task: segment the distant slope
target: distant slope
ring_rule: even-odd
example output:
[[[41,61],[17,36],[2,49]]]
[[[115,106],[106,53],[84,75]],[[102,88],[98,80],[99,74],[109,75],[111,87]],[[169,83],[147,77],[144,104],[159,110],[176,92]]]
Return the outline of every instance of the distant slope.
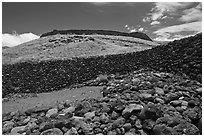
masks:
[[[146,34],[139,32],[128,33],[115,31],[105,30],[53,30],[53,31],[46,33],[43,34],[39,37],[44,37],[52,35],[61,34],[70,34],[85,35],[83,34],[88,35],[98,34],[101,35],[106,35],[121,36],[126,36],[131,37],[138,38],[150,41],[152,41]]]
[[[20,45],[3,50],[2,55],[2,62],[8,64],[29,61],[35,61],[39,62],[40,61],[62,59],[60,60],[69,59],[75,57],[84,57],[95,56],[125,53],[140,51],[144,50],[149,49],[158,45],[158,43],[131,37],[122,36],[104,35],[98,35],[94,34],[90,35],[78,35],[74,34],[66,35],[58,34],[56,35],[52,35],[40,38]]]

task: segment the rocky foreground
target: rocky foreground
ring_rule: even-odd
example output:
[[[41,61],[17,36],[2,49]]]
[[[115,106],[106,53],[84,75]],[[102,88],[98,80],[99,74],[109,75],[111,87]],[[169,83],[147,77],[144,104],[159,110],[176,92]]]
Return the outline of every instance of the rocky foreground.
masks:
[[[87,99],[70,103],[65,102],[61,102],[57,105],[51,108],[45,107],[33,108],[23,112],[12,112],[8,114],[3,114],[2,119],[3,134],[18,135],[16,134],[33,135],[102,135],[182,135],[197,135],[202,134],[202,84],[194,80],[190,80],[187,76],[181,76],[169,73],[159,72],[147,69],[143,69],[128,74],[120,75],[110,75],[106,76],[102,75],[95,80],[85,82],[81,85],[92,86],[105,85],[105,88],[101,91],[103,94],[103,98],[95,99]]]

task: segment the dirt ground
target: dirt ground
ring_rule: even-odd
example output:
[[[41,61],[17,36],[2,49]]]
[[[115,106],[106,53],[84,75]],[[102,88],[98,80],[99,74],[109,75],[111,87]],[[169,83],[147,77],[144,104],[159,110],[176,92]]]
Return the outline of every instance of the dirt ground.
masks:
[[[48,93],[41,93],[36,96],[38,97],[29,97],[25,99],[21,98],[21,99],[12,100],[7,102],[3,102],[2,105],[2,113],[6,113],[15,111],[19,110],[20,111],[24,111],[28,109],[33,108],[37,106],[53,106],[58,102],[66,101],[71,102],[77,100],[81,100],[88,97],[93,98],[102,97],[102,94],[99,92],[101,91],[103,87],[102,86],[100,87],[84,87],[73,89],[64,89],[59,91]]]

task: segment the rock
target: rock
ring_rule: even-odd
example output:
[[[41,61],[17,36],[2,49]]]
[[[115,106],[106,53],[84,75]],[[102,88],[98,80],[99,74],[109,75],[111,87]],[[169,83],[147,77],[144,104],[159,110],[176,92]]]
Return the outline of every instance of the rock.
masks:
[[[192,108],[190,108],[183,112],[183,115],[188,117],[189,118],[193,121],[194,121],[194,122],[199,120],[201,118],[201,114],[202,110],[200,108],[196,107]]]
[[[148,135],[145,131],[141,129],[142,130],[138,130],[138,131],[140,134],[141,135]]]
[[[85,119],[89,120],[88,119],[90,120],[95,117],[95,111],[91,112],[88,112],[84,114]]]
[[[101,111],[101,113],[107,113],[111,110],[110,109],[107,103],[104,102],[100,105],[102,106]]]
[[[45,112],[46,113],[50,108],[51,107],[43,106],[39,106],[41,107],[37,107],[26,110],[25,112],[27,115],[31,115],[33,113]]]
[[[174,100],[178,100],[179,98],[179,96],[175,93],[168,93],[165,99],[165,100],[167,103],[173,101]]]
[[[143,121],[142,126],[144,130],[151,131],[153,128],[156,122],[150,119],[147,119]]]
[[[83,122],[81,125],[82,132],[86,135],[87,134],[93,130],[93,128],[91,124],[86,124],[88,123]]]
[[[10,132],[14,125],[14,122],[10,121],[5,121],[3,122],[2,131],[3,133],[7,133]]]
[[[108,123],[109,121],[109,117],[107,113],[103,113],[100,117],[100,121],[103,123]]]
[[[51,128],[53,129],[49,129],[44,131],[39,135],[63,135],[63,133],[60,129],[56,128]]]
[[[135,123],[135,127],[138,129],[141,129],[142,127],[141,122],[138,118]]]
[[[188,102],[183,100],[181,104],[181,106],[186,106],[187,107],[188,106]]]
[[[31,117],[29,116],[25,119],[24,119],[22,123],[23,123],[23,125],[27,124],[31,119]]]
[[[121,135],[124,135],[125,133],[125,131],[124,127],[121,127],[121,129],[120,127]]]
[[[124,131],[129,131],[132,127],[131,123],[125,123],[123,126],[123,128],[126,130]]]
[[[102,129],[98,128],[95,128],[94,131],[95,134],[102,133],[103,132]]]
[[[27,129],[31,130],[38,129],[39,128],[39,124],[38,126],[35,121],[32,121],[28,122],[28,124],[26,126]]]
[[[117,120],[118,115],[114,110],[111,115],[111,119],[115,120],[116,118]]]
[[[63,111],[65,114],[69,113],[73,113],[75,111],[75,107],[68,107],[70,108],[63,109]]]
[[[198,88],[197,90],[196,88],[196,92],[201,95],[202,95],[202,88]]]
[[[156,97],[154,100],[155,104],[156,103],[164,104],[165,102],[163,99]]]
[[[137,114],[140,113],[140,112],[143,108],[143,106],[138,104],[128,104],[130,105],[126,106],[122,113],[122,114],[124,118],[128,118],[129,116],[133,114]]]
[[[114,129],[113,131],[110,131],[106,134],[109,135],[117,135],[117,133]]]
[[[47,122],[49,121],[45,122],[42,122],[39,127],[39,131],[41,132],[46,130],[49,129],[53,128],[53,126],[54,126],[52,122]]]
[[[178,106],[180,106],[182,102],[182,100],[173,100],[175,101],[171,101],[170,104],[171,105],[175,107]]]
[[[161,117],[156,120],[156,124],[164,124],[170,127],[173,127],[181,123],[181,122],[185,122],[184,118],[183,120],[181,114],[179,117],[179,115],[177,116],[167,116]]]
[[[182,123],[181,123],[173,128],[177,133],[177,135],[184,135],[182,134],[187,135],[199,135],[200,133],[198,128],[194,125],[188,122],[184,122]]]
[[[198,122],[198,125],[197,126],[201,134],[202,134],[202,117],[201,117]]]
[[[155,93],[160,95],[164,95],[164,90],[161,88],[155,87],[154,90],[155,88]]]
[[[64,109],[65,107],[64,108],[64,103],[60,103],[57,105],[57,109],[60,111]]]
[[[53,109],[48,110],[46,114],[46,118],[47,116],[48,118],[53,115],[58,113],[58,109],[57,108],[53,108]]]
[[[157,135],[176,135],[176,131],[173,130],[175,129],[166,126],[163,124],[161,125],[155,125],[153,129],[152,134]]]
[[[189,100],[188,102],[188,106],[192,108],[198,105],[199,105],[200,102],[195,100]]]
[[[11,130],[10,135],[19,135],[24,132],[25,132],[26,128],[26,126],[21,126],[19,127],[15,127]],[[21,133],[20,134],[20,132],[21,132]]]
[[[125,121],[125,119],[123,118],[118,118],[117,120],[113,121],[113,126],[112,124],[113,128],[123,127],[122,126],[124,125]]]
[[[140,118],[143,119],[150,119],[148,118],[152,119],[156,119],[160,117],[161,117],[162,114],[161,109],[159,105],[156,105],[152,103],[148,103],[150,104],[145,105],[140,114]]]
[[[141,100],[152,101],[154,100],[154,96],[150,95],[152,94],[146,93],[141,93],[139,96]]]
[[[64,135],[78,135],[78,133],[76,129],[76,128],[73,127],[67,131]]]

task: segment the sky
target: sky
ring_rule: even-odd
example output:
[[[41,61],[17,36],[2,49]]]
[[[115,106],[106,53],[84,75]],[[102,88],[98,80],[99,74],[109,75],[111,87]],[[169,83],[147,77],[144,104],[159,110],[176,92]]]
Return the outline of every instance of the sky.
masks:
[[[202,31],[202,3],[196,2],[131,2],[75,2],[53,2],[55,3],[47,2],[9,2],[2,2],[2,39],[3,45],[12,46],[37,38],[42,34],[53,30],[54,29],[62,30],[73,29],[95,29],[112,30],[124,32],[133,32],[138,31],[147,34],[151,39],[159,41],[169,41],[182,38]]]

